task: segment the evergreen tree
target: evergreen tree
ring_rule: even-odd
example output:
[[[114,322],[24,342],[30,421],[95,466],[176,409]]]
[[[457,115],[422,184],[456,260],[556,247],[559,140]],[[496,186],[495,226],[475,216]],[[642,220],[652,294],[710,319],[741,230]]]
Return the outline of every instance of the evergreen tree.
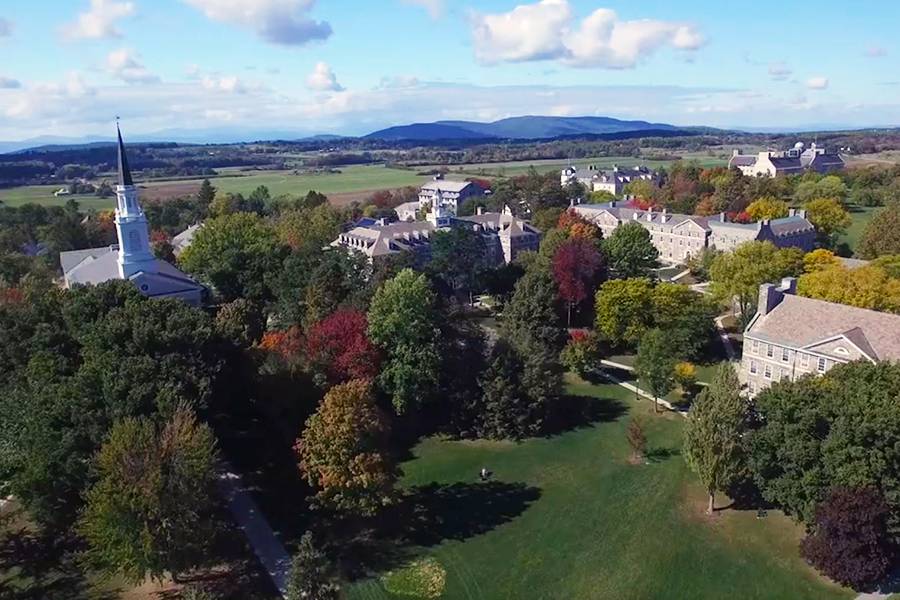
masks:
[[[197,194],[197,201],[201,209],[201,216],[205,217],[209,214],[210,208],[216,196],[216,189],[208,179],[204,179]]]
[[[325,554],[315,546],[311,532],[307,531],[301,538],[296,552],[292,560],[291,567],[288,575],[286,600],[336,600],[339,596],[339,588],[331,574],[331,567]]]
[[[684,453],[687,463],[698,476],[709,494],[708,514],[713,514],[716,492],[725,490],[742,476],[747,465],[742,440],[748,422],[747,405],[740,392],[740,384],[732,364],[722,364],[718,369],[710,386],[704,389],[691,408],[684,439]]]
[[[545,399],[540,390],[528,387],[528,383],[533,383],[539,372],[533,367],[527,382],[525,374],[526,366],[515,350],[504,339],[496,343],[482,381],[483,399],[477,427],[480,437],[492,439],[508,439],[517,440],[536,435],[541,431],[546,410]]]

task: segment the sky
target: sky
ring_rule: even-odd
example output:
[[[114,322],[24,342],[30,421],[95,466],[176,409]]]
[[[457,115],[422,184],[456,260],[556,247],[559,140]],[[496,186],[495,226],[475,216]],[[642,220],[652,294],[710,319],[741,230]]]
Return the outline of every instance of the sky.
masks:
[[[900,126],[900,3],[880,0],[830,1],[757,0],[753,3],[691,0],[61,0],[0,0],[0,140],[12,141],[51,135],[64,137],[109,136],[119,115],[125,132],[134,136],[171,132],[225,132],[238,137],[269,133],[361,135],[389,125],[445,119],[493,120],[516,115],[593,115],[690,125],[755,129]]]

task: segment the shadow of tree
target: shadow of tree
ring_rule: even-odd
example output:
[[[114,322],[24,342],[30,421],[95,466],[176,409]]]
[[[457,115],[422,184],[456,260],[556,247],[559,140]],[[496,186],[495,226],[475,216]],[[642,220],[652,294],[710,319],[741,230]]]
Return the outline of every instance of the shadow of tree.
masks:
[[[644,455],[647,460],[651,462],[662,462],[672,457],[680,455],[680,450],[676,448],[658,447],[647,449]]]
[[[398,566],[418,554],[418,549],[437,545],[446,540],[462,540],[486,533],[518,517],[540,496],[540,489],[521,483],[489,481],[477,483],[430,484],[413,488],[397,503],[354,531],[346,531],[347,537],[332,540],[340,556],[339,562],[348,579],[357,579]]]
[[[568,395],[558,398],[549,407],[544,426],[544,435],[548,437],[596,423],[615,421],[627,412],[627,407],[617,400],[587,396]]]

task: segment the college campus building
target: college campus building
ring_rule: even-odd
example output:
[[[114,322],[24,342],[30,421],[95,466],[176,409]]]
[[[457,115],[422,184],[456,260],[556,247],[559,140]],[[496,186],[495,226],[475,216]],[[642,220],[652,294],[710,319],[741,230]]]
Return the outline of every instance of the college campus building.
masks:
[[[150,250],[148,224],[138,199],[137,191],[132,179],[120,131],[118,137],[118,183],[116,190],[115,224],[118,241],[118,245],[59,253],[65,286],[98,284],[115,279],[129,280],[146,296],[156,298],[177,298],[194,305],[201,305],[204,288],[174,266],[155,257]]]
[[[824,373],[838,364],[859,360],[874,362],[886,360],[900,361],[900,316],[796,295],[796,279],[786,277],[780,285],[764,284],[760,287],[757,312],[744,332],[742,357],[739,372],[740,379],[752,396],[776,381],[784,379],[793,380],[810,373]]]
[[[585,168],[579,168],[572,166],[566,168],[561,171],[560,182],[563,187],[573,182],[581,183],[589,192],[605,191],[617,196],[623,193],[625,185],[633,181],[644,180],[656,183],[659,179],[658,174],[642,166],[636,166],[630,169],[621,169],[615,165],[609,170],[599,170],[596,165],[590,165]]]
[[[432,194],[431,207],[427,220],[388,222],[384,219],[368,219],[357,222],[353,228],[339,236],[330,246],[342,247],[363,253],[371,260],[403,252],[413,252],[417,264],[425,264],[431,259],[430,246],[432,233],[455,227],[470,228],[482,236],[487,264],[495,266],[512,262],[520,252],[528,250],[537,251],[540,242],[541,232],[526,221],[514,217],[508,208],[501,213],[488,213],[479,208],[474,216],[455,217],[444,204],[439,189]]]
[[[635,209],[620,205],[617,201],[601,204],[581,204],[573,207],[576,213],[601,229],[604,237],[609,237],[615,229],[625,223],[634,222],[648,230],[662,262],[679,264],[706,247],[726,251],[732,250],[742,243],[749,241],[770,241],[778,247],[798,247],[806,251],[812,250],[815,242],[815,229],[805,216],[805,211],[791,211],[788,217],[745,224],[728,222],[724,213],[716,217],[705,217],[670,213],[665,209],[660,211]]]
[[[832,172],[844,168],[845,164],[839,154],[829,152],[813,143],[807,149],[802,142],[797,142],[794,147],[787,151],[781,152],[768,151],[760,152],[756,155],[743,155],[739,149],[734,150],[728,164],[729,168],[738,168],[745,176],[767,176],[772,177],[783,175],[800,174],[808,170],[824,173]]]

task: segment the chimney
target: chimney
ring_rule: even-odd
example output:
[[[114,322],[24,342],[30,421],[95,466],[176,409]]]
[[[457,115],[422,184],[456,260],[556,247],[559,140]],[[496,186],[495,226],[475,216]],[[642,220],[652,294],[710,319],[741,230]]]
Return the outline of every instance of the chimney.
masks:
[[[719,218],[720,222],[726,222],[726,214],[725,212],[721,212],[719,216]]]
[[[760,286],[759,291],[757,312],[759,316],[765,316],[771,312],[783,299],[784,293],[772,283],[765,283]]]
[[[733,157],[742,155],[741,154],[741,150],[738,148],[734,148],[732,154]]]
[[[661,222],[665,224],[668,220],[668,212],[666,207],[665,206],[662,210],[661,217]]]
[[[484,214],[484,207],[482,206],[478,206],[476,209],[476,214],[479,215],[479,216]]]
[[[807,210],[805,209],[797,209],[796,214],[798,216],[803,218],[807,218]]]
[[[793,277],[786,277],[781,280],[781,284],[778,290],[783,294],[795,295],[797,287],[797,279]]]
[[[652,208],[653,207],[649,208],[646,214],[646,220],[649,222],[651,222],[653,218],[653,213]]]
[[[636,211],[632,213],[632,217],[634,220],[638,220],[639,218],[639,213],[640,212]]]
[[[788,216],[791,217],[795,216],[796,212],[796,209],[790,207]]]
[[[617,202],[616,200],[612,200],[608,203],[611,208],[615,208],[617,204]]]

